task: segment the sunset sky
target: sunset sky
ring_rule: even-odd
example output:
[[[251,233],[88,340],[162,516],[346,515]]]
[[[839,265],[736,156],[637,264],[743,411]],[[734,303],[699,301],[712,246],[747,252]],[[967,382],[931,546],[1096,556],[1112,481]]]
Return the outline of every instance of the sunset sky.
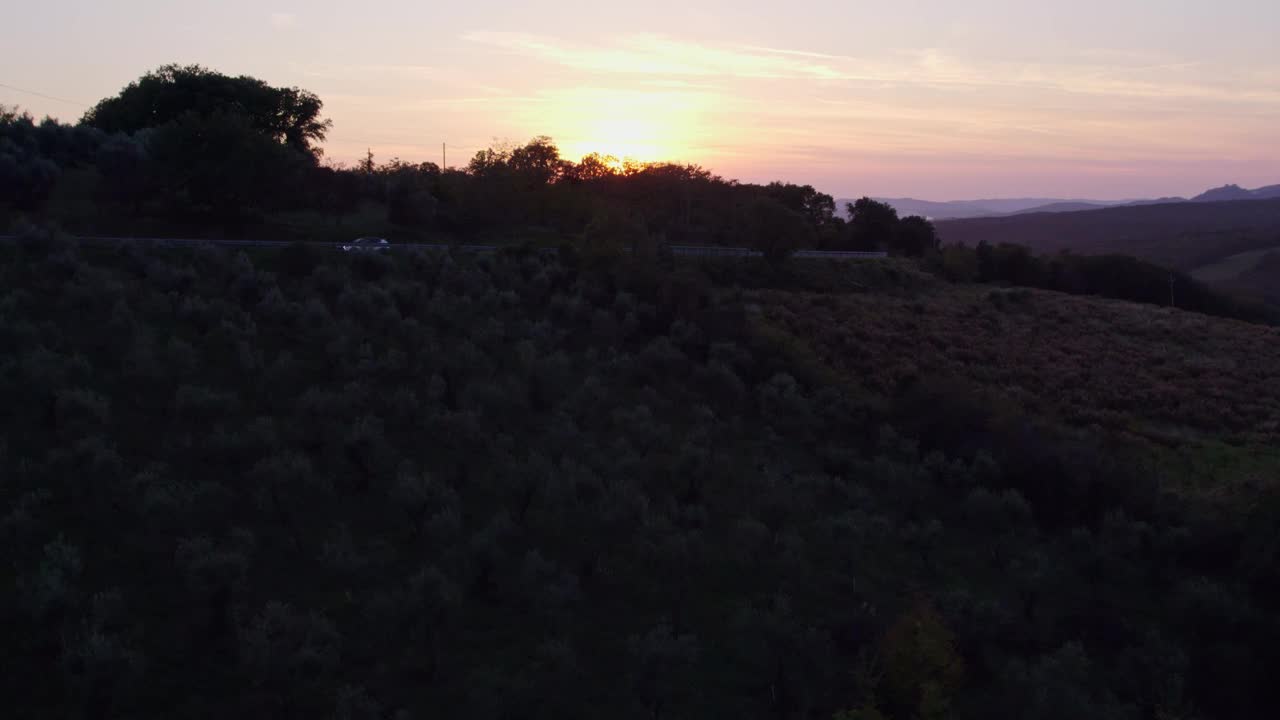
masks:
[[[1078,0],[1054,3],[1001,1],[789,2],[430,2],[419,0],[220,0],[60,0],[8,9],[0,29],[0,102],[68,120],[147,70],[168,62],[191,63],[312,90],[321,96],[335,125],[325,149],[330,159],[350,162],[370,147],[379,159],[440,160],[440,142],[448,142],[450,164],[459,165],[492,141],[551,135],[569,158],[595,150],[640,159],[689,161],[745,181],[789,180],[841,196],[868,194],[943,199],[1027,196],[1121,198],[1192,194],[1230,181],[1248,186],[1280,183],[1280,3],[1275,0]]]

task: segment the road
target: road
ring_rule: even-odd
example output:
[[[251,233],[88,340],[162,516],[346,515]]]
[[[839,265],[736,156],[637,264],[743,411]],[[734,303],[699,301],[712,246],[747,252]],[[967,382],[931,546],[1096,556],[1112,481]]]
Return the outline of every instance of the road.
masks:
[[[70,236],[74,240],[85,243],[112,244],[135,242],[159,245],[184,246],[212,245],[234,247],[286,247],[297,243],[293,241],[174,238],[143,238],[96,236]],[[715,246],[677,246],[669,246],[673,255],[705,257],[760,257],[763,253],[748,248]],[[482,253],[494,252],[507,246],[472,244],[395,243],[389,249],[406,249],[411,248],[446,251],[453,249],[463,252]],[[798,250],[793,257],[802,258],[857,259],[876,259],[888,257],[886,253],[878,252],[825,251],[820,250]],[[343,243],[306,243],[339,249]],[[16,241],[18,236],[0,234],[0,241]],[[541,248],[540,252],[551,254],[558,252],[557,248]]]

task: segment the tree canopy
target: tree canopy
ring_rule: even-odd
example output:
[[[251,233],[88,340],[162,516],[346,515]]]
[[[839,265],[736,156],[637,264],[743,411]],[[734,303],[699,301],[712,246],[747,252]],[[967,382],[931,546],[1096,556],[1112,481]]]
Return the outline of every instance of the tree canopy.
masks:
[[[203,117],[232,114],[242,115],[250,127],[275,141],[300,153],[319,158],[322,152],[321,146],[332,123],[321,117],[323,103],[314,93],[294,87],[274,87],[261,80],[247,76],[232,77],[200,66],[170,64],[146,74],[126,87],[116,96],[102,100],[85,113],[81,123],[108,132],[134,133],[144,129],[163,126],[192,114]]]

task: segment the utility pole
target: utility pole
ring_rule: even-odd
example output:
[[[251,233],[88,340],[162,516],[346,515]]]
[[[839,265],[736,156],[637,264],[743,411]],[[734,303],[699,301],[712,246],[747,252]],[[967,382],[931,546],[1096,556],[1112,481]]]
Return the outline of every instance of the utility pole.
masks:
[[[447,144],[442,142],[442,164],[441,169],[443,170],[447,169]]]

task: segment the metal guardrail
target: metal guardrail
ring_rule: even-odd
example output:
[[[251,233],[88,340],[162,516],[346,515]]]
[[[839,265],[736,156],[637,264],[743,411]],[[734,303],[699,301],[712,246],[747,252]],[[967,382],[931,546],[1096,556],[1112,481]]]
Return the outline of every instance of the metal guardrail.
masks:
[[[674,255],[701,256],[757,257],[764,254],[747,248],[716,246],[691,246],[673,245],[668,247]]]
[[[862,259],[873,259],[888,258],[888,252],[856,251],[837,251],[815,250],[800,250],[793,254],[796,257],[815,258],[839,258]]]
[[[66,236],[73,240],[84,243],[116,244],[132,242],[162,245],[198,245],[211,244],[225,246],[282,247],[288,246],[295,243],[288,241],[212,239],[202,238],[144,238],[109,236]],[[20,236],[8,235],[0,235],[0,241],[17,241]]]
[[[739,247],[707,246],[669,246],[673,254],[682,255],[699,256],[760,257],[764,254],[760,251]],[[793,253],[793,257],[804,258],[857,259],[879,259],[888,257],[887,252],[851,251],[808,250],[798,250]]]
[[[113,244],[134,242],[161,245],[212,245],[236,247],[287,247],[299,241],[214,239],[200,238],[146,238],[99,236],[71,236],[75,241],[91,243]],[[700,257],[763,257],[763,252],[742,247],[673,245],[668,246],[673,255]],[[455,245],[436,243],[396,243],[379,249],[391,250],[412,248],[445,251],[454,250],[473,253],[487,253],[496,252],[508,246],[472,244]],[[875,259],[888,257],[886,252],[875,252],[811,250],[798,250],[792,256],[800,258],[859,259]],[[333,248],[340,248],[348,243],[308,243]],[[554,254],[558,252],[558,248],[539,248],[538,252],[545,254]],[[18,236],[0,235],[0,241],[16,241]]]
[[[159,245],[210,245],[236,247],[286,247],[297,244],[304,244],[339,249],[351,243],[347,242],[319,242],[204,238],[166,238],[103,236],[67,236],[76,242],[108,244],[139,243]],[[494,252],[505,246],[462,244],[458,245],[423,243],[395,243],[375,249],[389,250],[414,248],[446,251],[452,249],[467,252]],[[20,236],[8,235],[0,235],[0,241],[16,241]]]

